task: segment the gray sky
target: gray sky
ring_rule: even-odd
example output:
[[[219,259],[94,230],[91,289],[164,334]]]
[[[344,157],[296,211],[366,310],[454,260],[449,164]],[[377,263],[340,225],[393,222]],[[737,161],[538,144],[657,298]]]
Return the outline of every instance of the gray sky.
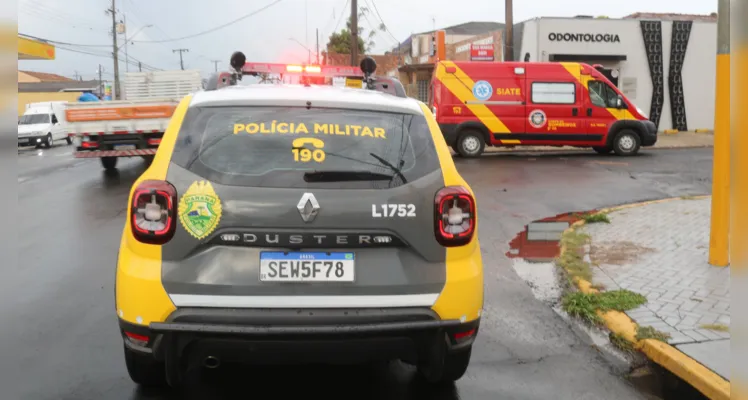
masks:
[[[232,51],[242,50],[250,61],[279,62],[305,62],[308,50],[288,38],[294,38],[314,51],[315,29],[319,28],[320,48],[324,47],[331,32],[345,27],[345,20],[350,14],[350,4],[343,0],[283,0],[258,14],[214,32],[188,39],[161,43],[147,42],[174,39],[194,34],[217,27],[270,4],[277,0],[116,0],[119,18],[126,18],[131,39],[138,42],[128,45],[128,53],[133,59],[160,69],[179,69],[179,56],[172,49],[186,48],[190,51],[184,54],[185,68],[201,69],[205,75],[215,69],[211,60],[220,60],[224,68]],[[111,17],[104,12],[111,4],[111,0],[20,0],[18,6],[18,32],[74,45],[58,45],[57,59],[53,61],[19,61],[19,69],[57,73],[71,77],[77,72],[85,79],[95,79],[99,63],[104,67],[104,79],[112,79],[111,44]],[[376,45],[372,53],[380,53],[397,45],[396,40],[405,40],[410,34],[471,21],[491,21],[504,22],[504,2],[496,0],[358,0],[359,6],[373,8],[367,19],[361,19],[360,24],[365,30],[380,23],[374,5],[392,35],[380,31],[374,38]],[[613,18],[637,12],[655,12],[707,14],[716,11],[716,0],[624,0],[514,0],[514,22],[542,16],[604,15]],[[98,56],[67,51],[62,48],[102,55]],[[110,45],[106,47],[82,46],[78,45]],[[121,71],[126,71],[122,60]]]

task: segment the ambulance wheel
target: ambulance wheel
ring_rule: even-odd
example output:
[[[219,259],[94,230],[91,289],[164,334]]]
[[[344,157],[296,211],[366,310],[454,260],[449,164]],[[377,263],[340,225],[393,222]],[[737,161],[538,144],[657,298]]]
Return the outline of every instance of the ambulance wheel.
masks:
[[[485,146],[485,142],[481,133],[474,130],[467,130],[462,132],[457,141],[457,150],[460,155],[467,158],[471,158],[480,156],[484,150]]]
[[[50,148],[52,147],[53,143],[53,138],[51,133],[48,133],[44,142],[44,147],[49,149]]]
[[[613,151],[613,147],[611,146],[605,146],[603,147],[593,147],[593,150],[599,154],[608,154],[612,152]]]
[[[117,161],[117,157],[103,157],[100,159],[103,167],[107,170],[112,170],[116,168]]]
[[[638,134],[632,130],[624,129],[617,134],[613,142],[613,149],[618,156],[632,156],[637,154],[641,146],[641,142]]]
[[[125,345],[125,350],[124,348],[126,368],[132,381],[144,387],[161,387],[166,386],[166,374],[164,364],[160,363],[146,355],[139,354],[129,349]]]

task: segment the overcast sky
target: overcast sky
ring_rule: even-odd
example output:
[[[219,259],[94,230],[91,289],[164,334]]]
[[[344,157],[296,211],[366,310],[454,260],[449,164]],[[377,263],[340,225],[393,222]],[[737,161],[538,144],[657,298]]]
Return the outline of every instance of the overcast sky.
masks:
[[[202,70],[204,74],[214,70],[213,60],[219,60],[224,68],[232,51],[242,50],[250,61],[283,62],[304,62],[309,54],[301,44],[315,50],[315,30],[319,29],[319,42],[322,49],[331,33],[345,26],[345,20],[350,14],[350,4],[345,0],[115,0],[119,19],[126,19],[130,41],[127,49],[133,63],[140,61],[158,69],[179,69],[179,56],[173,49],[185,48],[190,50],[184,56],[185,68]],[[57,58],[53,61],[19,61],[19,69],[57,73],[71,77],[77,74],[86,79],[95,79],[99,64],[103,65],[104,79],[111,79],[113,68],[111,57],[111,17],[104,12],[111,6],[111,0],[20,0],[18,6],[18,32],[70,44],[57,46]],[[499,0],[358,0],[359,7],[369,7],[373,11],[359,23],[365,30],[378,25],[382,19],[391,34],[380,32],[373,38],[376,44],[372,53],[381,53],[407,38],[410,34],[471,21],[489,21],[504,22],[504,2]],[[640,12],[690,13],[707,14],[716,11],[717,0],[514,0],[514,22],[544,16],[606,15],[612,18]],[[188,36],[218,27],[277,1],[277,3],[249,18],[210,33],[178,41],[156,42]],[[137,66],[130,65],[130,71],[137,70]],[[122,59],[121,70],[127,69]]]

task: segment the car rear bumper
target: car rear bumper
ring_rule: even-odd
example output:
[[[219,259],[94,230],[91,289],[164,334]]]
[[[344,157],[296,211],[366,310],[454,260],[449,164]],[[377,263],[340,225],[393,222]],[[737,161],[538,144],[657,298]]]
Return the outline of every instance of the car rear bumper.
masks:
[[[164,323],[153,323],[148,327],[133,325],[120,319],[120,327],[125,343],[132,350],[153,356],[156,360],[165,362],[169,383],[179,382],[186,368],[202,365],[209,356],[218,359],[221,363],[268,364],[330,363],[341,364],[397,359],[414,364],[427,361],[439,346],[446,346],[447,351],[456,352],[471,346],[477,334],[480,320],[463,323],[458,320],[440,320],[433,310],[422,308],[371,309],[223,309],[183,308],[176,310]],[[125,332],[148,337],[148,344],[131,340]]]

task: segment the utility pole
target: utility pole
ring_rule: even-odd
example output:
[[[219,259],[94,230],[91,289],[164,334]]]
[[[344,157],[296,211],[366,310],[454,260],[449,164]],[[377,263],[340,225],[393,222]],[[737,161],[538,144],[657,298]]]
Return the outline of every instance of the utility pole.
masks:
[[[351,0],[351,27],[350,31],[351,35],[351,66],[356,66],[358,61],[358,11],[357,0]]]
[[[320,62],[319,55],[320,57],[319,48],[319,30],[317,27],[316,32],[316,63],[318,66]]]
[[[189,52],[189,50],[188,49],[180,48],[181,49],[177,49],[173,50],[173,53],[175,53],[179,52],[181,70],[184,70],[183,55],[184,52]]]
[[[503,53],[504,61],[514,61],[513,52],[513,0],[505,0],[505,23],[504,44]]]
[[[218,64],[221,62],[218,60],[211,60],[211,62],[213,62],[215,66],[215,72],[218,72]]]
[[[102,78],[103,68],[101,64],[99,64],[98,72],[99,84],[98,82],[99,92],[99,97],[102,98],[103,98],[103,85]]]
[[[126,72],[129,72],[129,64],[128,47],[128,43],[129,41],[127,37],[128,27],[126,20],[126,14],[123,14],[124,34],[123,33],[124,39],[124,46],[126,61],[125,60],[126,68]]]
[[[142,72],[142,62],[139,61],[138,64],[139,72]]]
[[[730,222],[730,88],[730,0],[718,0],[716,75],[715,110],[713,161],[710,240],[709,257],[709,263],[714,266],[724,267],[730,265],[729,250]]]
[[[116,15],[115,0],[111,0],[111,9],[107,11],[111,14],[112,20],[112,27],[113,49],[114,75],[113,92],[113,99],[120,99],[120,91],[119,68],[118,49],[117,40],[116,19]]]

